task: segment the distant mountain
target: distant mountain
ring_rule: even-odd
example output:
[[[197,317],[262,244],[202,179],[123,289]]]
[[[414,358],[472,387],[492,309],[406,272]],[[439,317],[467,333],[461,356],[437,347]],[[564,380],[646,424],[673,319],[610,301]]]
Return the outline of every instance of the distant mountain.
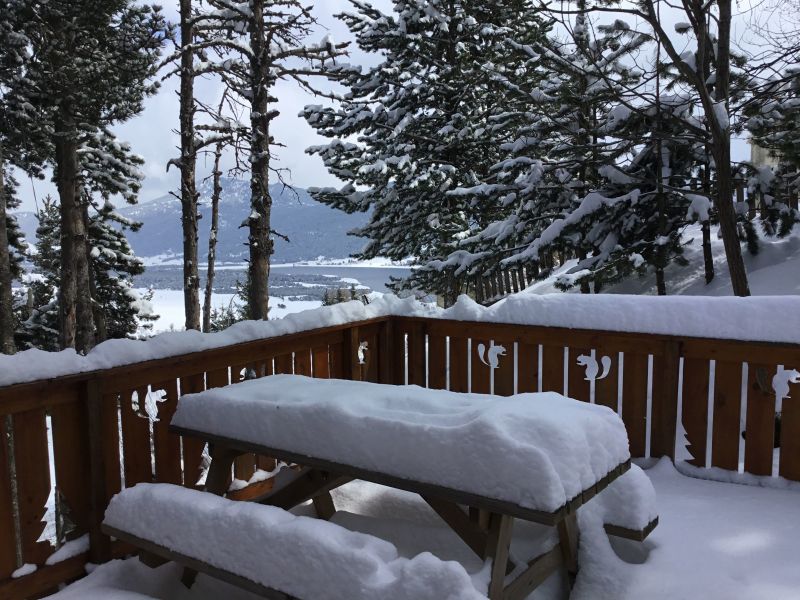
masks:
[[[289,238],[290,243],[276,237],[273,263],[292,262],[315,259],[320,256],[331,258],[344,258],[361,249],[364,239],[346,235],[348,231],[363,225],[368,217],[362,214],[350,215],[314,201],[304,189],[289,190],[278,183],[270,186],[273,201],[272,216],[272,229]],[[137,233],[127,233],[136,254],[150,264],[179,263],[182,257],[181,209],[179,201],[170,194],[133,206],[120,207],[118,212],[126,217],[144,224]],[[221,263],[227,262],[240,263],[246,260],[248,253],[246,242],[248,229],[239,226],[250,214],[249,200],[250,196],[249,182],[225,177],[222,182],[217,259]],[[206,262],[210,221],[210,185],[204,183],[200,188],[199,254],[201,262]],[[36,218],[33,213],[24,212],[16,214],[29,242],[35,241]]]

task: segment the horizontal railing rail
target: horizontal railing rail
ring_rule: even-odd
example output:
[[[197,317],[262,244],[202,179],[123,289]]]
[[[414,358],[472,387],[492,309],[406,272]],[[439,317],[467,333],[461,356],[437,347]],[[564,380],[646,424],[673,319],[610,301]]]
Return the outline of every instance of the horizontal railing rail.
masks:
[[[82,575],[85,561],[101,562],[127,551],[102,534],[99,527],[108,501],[120,489],[142,482],[159,481],[196,487],[202,474],[204,448],[195,441],[168,432],[168,425],[180,395],[276,373],[300,374],[503,395],[552,390],[580,400],[605,405],[618,412],[626,424],[632,457],[680,456],[686,444],[693,465],[800,481],[800,404],[793,398],[800,393],[800,386],[792,382],[792,369],[800,369],[800,344],[756,342],[426,318],[387,316],[106,369],[0,388],[0,532],[0,571],[0,597],[21,598],[39,595]],[[265,491],[270,482],[253,474],[275,468],[272,458],[252,455],[239,458],[234,466],[238,498]],[[51,539],[84,541],[79,555],[57,562]],[[16,578],[10,576],[22,565],[36,565],[36,571]],[[775,408],[782,403],[778,445]]]

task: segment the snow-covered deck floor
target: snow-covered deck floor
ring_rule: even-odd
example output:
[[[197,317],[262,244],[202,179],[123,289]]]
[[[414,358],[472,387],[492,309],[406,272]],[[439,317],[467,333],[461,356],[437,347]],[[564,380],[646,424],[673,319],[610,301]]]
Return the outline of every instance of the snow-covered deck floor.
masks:
[[[581,570],[573,598],[591,600],[631,598],[655,600],[679,598],[795,600],[800,597],[800,572],[796,562],[800,552],[800,491],[763,488],[699,480],[680,475],[668,461],[662,461],[647,471],[658,494],[660,524],[644,544],[615,540],[613,550],[606,536],[584,536],[581,549]],[[423,502],[411,494],[356,481],[333,493],[339,512],[333,520],[351,529],[371,533],[392,541],[407,557],[428,549],[444,559],[458,559],[476,579],[486,576],[484,567]],[[132,559],[106,564],[51,598],[59,600],[112,600],[150,597],[173,600],[252,599],[256,597],[201,575],[191,592],[181,588],[179,567],[171,563],[153,571]],[[521,522],[516,528],[515,542],[528,544],[538,539],[543,530]],[[538,600],[558,597],[561,583],[553,577],[530,597]]]

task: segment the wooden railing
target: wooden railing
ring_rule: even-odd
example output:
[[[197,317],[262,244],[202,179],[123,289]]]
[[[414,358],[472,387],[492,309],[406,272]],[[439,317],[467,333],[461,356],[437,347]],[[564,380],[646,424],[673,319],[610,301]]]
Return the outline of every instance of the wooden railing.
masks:
[[[101,562],[127,551],[101,534],[99,528],[109,498],[122,488],[144,481],[170,482],[190,486],[198,485],[204,450],[197,442],[170,434],[167,427],[180,395],[275,373],[291,373],[399,384],[409,383],[434,388],[508,395],[518,392],[558,391],[577,399],[605,405],[619,412],[627,426],[632,456],[675,456],[677,422],[680,413],[695,465],[773,476],[775,412],[774,376],[781,382],[782,367],[800,369],[800,345],[763,343],[403,317],[385,317],[78,375],[0,388],[0,421],[3,431],[0,464],[0,598],[29,598],[82,575],[85,561]],[[76,526],[69,538],[89,534],[90,551],[50,566],[44,564],[55,549],[41,538],[46,503],[53,489],[60,518]],[[788,383],[792,397],[783,403],[778,469],[779,476],[800,481],[800,385]],[[250,456],[237,460],[234,477],[247,481],[258,468],[271,469],[269,458]],[[35,572],[12,580],[10,574],[24,563],[39,565]]]

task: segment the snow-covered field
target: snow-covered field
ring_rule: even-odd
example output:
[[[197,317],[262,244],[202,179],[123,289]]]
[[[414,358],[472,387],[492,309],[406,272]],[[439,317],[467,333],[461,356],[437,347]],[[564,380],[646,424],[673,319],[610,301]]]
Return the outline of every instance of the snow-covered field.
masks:
[[[169,331],[171,330],[180,331],[184,329],[185,319],[183,291],[179,290],[172,290],[156,289],[152,301],[155,313],[159,315],[159,319],[154,323],[153,332]],[[278,297],[270,297],[270,318],[280,318],[288,314],[321,306],[321,301],[297,300],[291,300]],[[212,306],[216,308],[227,307],[235,299],[235,294],[224,294],[214,293],[212,297]],[[138,289],[140,295],[148,290]]]
[[[682,475],[665,459],[646,471],[656,489],[661,523],[643,544],[592,534],[582,536],[580,552],[580,570],[572,600],[663,600],[686,599],[733,600],[796,600],[800,595],[800,570],[796,566],[796,557],[800,555],[800,492],[699,480]],[[412,494],[361,482],[352,482],[333,493],[338,512],[332,521],[353,530],[384,538],[396,546],[402,556],[410,557],[427,550],[442,559],[459,561],[470,574],[479,574],[486,566],[447,528],[424,502]],[[112,562],[94,569],[91,574],[53,597],[58,600],[116,600],[148,597],[175,600],[250,600],[256,597],[202,575],[190,592],[180,585],[180,568],[170,563],[152,571],[134,558]],[[552,577],[529,597],[533,600],[560,599],[563,585],[560,575]],[[515,544],[538,539],[543,533],[540,528],[526,524],[515,526]]]

